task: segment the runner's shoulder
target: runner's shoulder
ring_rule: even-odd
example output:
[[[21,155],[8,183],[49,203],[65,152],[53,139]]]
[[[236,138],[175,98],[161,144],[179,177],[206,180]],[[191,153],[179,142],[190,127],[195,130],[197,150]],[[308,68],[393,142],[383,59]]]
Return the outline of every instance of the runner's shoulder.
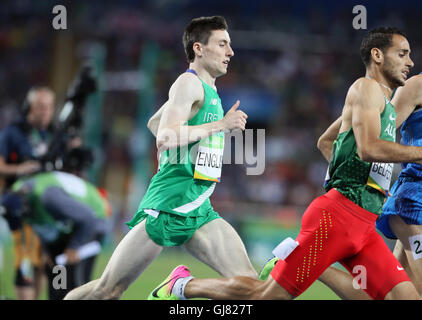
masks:
[[[352,84],[351,88],[353,88],[358,91],[368,91],[375,90],[379,91],[380,89],[379,84],[376,80],[367,78],[365,77],[360,77]]]
[[[413,90],[422,92],[422,74],[418,74],[411,77],[405,82],[405,85],[404,85],[402,90],[405,89],[412,91],[414,91]]]
[[[176,80],[174,84],[186,86],[192,88],[202,88],[202,83],[200,79],[195,75],[189,72],[185,72],[185,73],[180,74],[178,78]]]
[[[383,100],[383,93],[378,82],[373,79],[369,79],[365,77],[361,77],[356,80],[350,87],[347,95],[349,99],[357,101],[361,101],[362,98],[367,97],[371,97]]]
[[[203,98],[204,93],[202,83],[199,78],[195,75],[187,72],[182,74],[176,79],[171,88],[169,92],[178,92],[194,96],[196,99],[194,100],[199,100]]]

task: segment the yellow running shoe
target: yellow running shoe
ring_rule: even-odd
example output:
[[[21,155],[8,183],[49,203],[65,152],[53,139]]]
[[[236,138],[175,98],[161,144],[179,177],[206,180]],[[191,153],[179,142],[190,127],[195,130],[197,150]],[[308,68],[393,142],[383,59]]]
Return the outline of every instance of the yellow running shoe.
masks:
[[[278,257],[274,257],[270,259],[266,262],[266,263],[261,270],[259,274],[259,280],[266,281],[268,278],[275,265],[279,259]]]

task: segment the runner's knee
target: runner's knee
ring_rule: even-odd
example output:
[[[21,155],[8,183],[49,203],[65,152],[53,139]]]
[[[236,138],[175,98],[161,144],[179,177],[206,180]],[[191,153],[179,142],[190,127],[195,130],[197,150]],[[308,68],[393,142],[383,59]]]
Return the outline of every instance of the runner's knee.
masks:
[[[96,285],[94,286],[93,291],[92,293],[96,300],[116,300],[120,299],[120,298],[125,290],[126,290],[127,286],[120,284],[116,284],[118,285],[111,286],[104,281],[105,280],[100,279]]]
[[[258,285],[255,289],[253,300],[290,300],[295,297],[289,293],[273,279],[269,277],[269,279],[263,282],[259,281],[260,285]]]
[[[255,269],[248,269],[244,271],[244,275],[253,279],[258,279],[258,274]]]
[[[398,284],[388,293],[387,294],[384,299],[387,300],[421,300],[421,298],[413,284],[409,281],[405,281]]]

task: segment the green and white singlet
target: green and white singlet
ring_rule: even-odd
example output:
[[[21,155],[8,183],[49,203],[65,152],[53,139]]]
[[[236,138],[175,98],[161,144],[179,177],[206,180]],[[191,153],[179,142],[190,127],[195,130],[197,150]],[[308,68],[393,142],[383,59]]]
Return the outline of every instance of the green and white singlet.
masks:
[[[216,183],[220,181],[223,158],[224,140],[224,133],[221,132],[185,146],[165,150],[160,154],[159,165],[159,171],[154,175],[133,219],[126,224],[132,228],[145,218],[145,213],[150,210],[159,211],[185,217],[204,216],[213,210],[209,198],[214,190]],[[194,117],[186,123],[190,126],[194,126],[221,120],[224,114],[219,95],[214,89],[201,80],[204,91],[204,103]]]
[[[362,161],[358,155],[355,137],[351,127],[350,130],[339,134],[333,145],[333,150],[324,186],[326,191],[334,188],[350,200],[366,210],[378,215],[381,214],[382,208],[389,191],[393,169],[393,163],[373,163]],[[381,130],[380,139],[388,141],[395,142],[396,120],[397,115],[393,106],[389,100],[385,97],[385,107],[380,116],[381,120]]]

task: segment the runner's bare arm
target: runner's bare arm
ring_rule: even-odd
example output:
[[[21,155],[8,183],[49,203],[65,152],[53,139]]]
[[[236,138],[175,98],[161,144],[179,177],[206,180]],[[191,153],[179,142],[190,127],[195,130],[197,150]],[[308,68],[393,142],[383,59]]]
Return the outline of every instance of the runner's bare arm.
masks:
[[[162,114],[163,110],[165,107],[167,103],[167,102],[162,106],[161,106],[159,110],[150,118],[147,124],[147,127],[150,131],[156,138],[158,130],[158,129]]]
[[[380,113],[384,104],[384,98],[381,90],[378,84],[372,80],[361,78],[354,83],[347,94],[346,103],[351,107],[352,113],[352,126],[356,141],[358,154],[362,160],[370,162],[413,162],[418,160],[422,160],[422,147],[405,146],[392,142],[380,139],[381,126]]]
[[[334,121],[320,137],[318,140],[317,145],[318,148],[324,157],[327,161],[331,161],[330,160],[332,149],[333,144],[338,135],[339,131],[342,122],[342,118],[341,116],[335,121]]]
[[[241,111],[237,109],[239,105],[239,101],[229,110],[223,119],[216,121],[194,126],[188,126],[187,123],[191,114],[192,108],[195,103],[200,103],[204,98],[204,93],[201,82],[194,75],[188,74],[183,74],[178,78],[169,91],[169,99],[164,106],[157,134],[157,147],[161,150],[182,146],[195,142],[219,132],[235,129],[239,129],[244,130],[247,116]]]
[[[392,104],[393,104],[397,113],[396,126],[398,129],[401,125],[414,110],[417,105],[422,105],[422,74],[411,77],[407,80],[404,86],[399,88],[394,96],[392,100]]]

